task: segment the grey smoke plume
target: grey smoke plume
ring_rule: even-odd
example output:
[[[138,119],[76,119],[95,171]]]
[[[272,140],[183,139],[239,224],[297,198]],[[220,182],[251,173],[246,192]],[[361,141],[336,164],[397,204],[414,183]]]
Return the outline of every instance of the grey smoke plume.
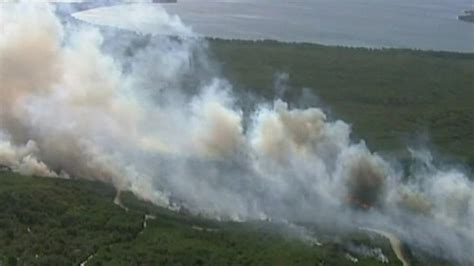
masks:
[[[152,28],[158,29],[158,34],[151,37],[129,34],[124,37],[117,32],[111,44],[108,35],[91,26],[73,24],[63,27],[50,5],[7,4],[1,7],[2,28],[0,38],[0,164],[24,174],[94,179],[113,184],[119,191],[128,189],[140,197],[162,206],[178,206],[219,219],[270,219],[280,221],[337,224],[338,228],[349,231],[362,227],[374,227],[391,231],[412,245],[429,252],[466,264],[474,262],[471,254],[474,243],[474,186],[466,174],[455,169],[437,169],[427,153],[412,152],[418,167],[414,168],[408,181],[403,181],[404,173],[399,172],[380,156],[368,150],[364,142],[356,143],[350,140],[351,128],[344,121],[330,121],[320,108],[294,109],[283,101],[263,102],[255,107],[255,112],[245,113],[228,82],[214,73],[206,54],[206,42],[197,37],[176,17],[170,16],[157,5],[152,13],[136,7],[130,8],[130,13],[119,19],[130,18],[133,26],[129,29],[139,29],[144,17],[148,26],[145,33],[153,33]],[[74,15],[78,18],[97,20],[97,11]],[[117,25],[116,17],[108,14],[104,25]],[[138,39],[144,42],[131,51],[129,46]]]
[[[370,257],[374,258],[380,262],[383,263],[389,263],[389,259],[385,256],[380,248],[373,248],[366,246],[362,244],[360,245],[356,245],[352,243],[350,243],[347,248],[349,251],[358,255],[365,257]]]

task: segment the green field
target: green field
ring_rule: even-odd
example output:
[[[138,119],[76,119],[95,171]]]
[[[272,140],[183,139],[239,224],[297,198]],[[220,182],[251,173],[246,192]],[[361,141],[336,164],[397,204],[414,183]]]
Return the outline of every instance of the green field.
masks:
[[[270,100],[275,97],[273,86],[275,73],[284,72],[289,74],[289,89],[284,97],[291,103],[301,102],[302,88],[308,88],[331,112],[331,118],[344,120],[353,126],[355,139],[365,139],[371,149],[381,152],[394,153],[403,156],[407,145],[418,145],[422,143],[436,152],[474,166],[474,54],[468,54],[389,49],[383,50],[321,46],[310,44],[286,44],[270,41],[255,42],[210,40],[212,54],[221,64],[226,76],[241,90],[251,91],[262,97]],[[308,97],[309,104],[317,102]]]

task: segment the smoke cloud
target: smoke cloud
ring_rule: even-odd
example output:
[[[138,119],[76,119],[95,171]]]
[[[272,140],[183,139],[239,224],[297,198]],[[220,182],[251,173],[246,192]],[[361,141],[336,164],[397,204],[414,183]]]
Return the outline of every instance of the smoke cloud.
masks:
[[[22,174],[43,176],[94,179],[113,184],[118,191],[129,190],[139,197],[161,206],[185,208],[218,219],[247,220],[252,219],[333,224],[348,232],[363,227],[373,227],[393,232],[406,242],[427,252],[468,265],[474,261],[471,254],[474,244],[474,186],[468,175],[454,168],[437,168],[427,152],[412,151],[414,164],[411,173],[402,173],[379,155],[368,150],[364,142],[351,141],[351,127],[343,121],[330,121],[318,107],[298,109],[279,99],[257,104],[251,113],[241,106],[231,84],[217,74],[207,57],[205,40],[199,38],[176,17],[170,16],[158,5],[150,12],[133,6],[127,16],[120,16],[121,23],[109,12],[103,24],[136,30],[144,22],[136,18],[145,18],[152,23],[143,31],[152,35],[125,33],[110,29],[102,31],[95,27],[77,23],[63,25],[49,4],[2,4],[0,11],[2,30],[0,34],[0,164]],[[74,17],[98,23],[99,15],[97,10],[79,14]],[[123,26],[125,17],[130,17],[132,26]]]

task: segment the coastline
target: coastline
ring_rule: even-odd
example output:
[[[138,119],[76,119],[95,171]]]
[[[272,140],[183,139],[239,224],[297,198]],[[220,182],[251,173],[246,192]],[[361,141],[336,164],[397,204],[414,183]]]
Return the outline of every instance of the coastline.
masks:
[[[374,46],[344,45],[334,44],[329,44],[313,42],[308,42],[286,41],[270,39],[244,39],[224,38],[208,36],[200,36],[200,37],[212,42],[216,42],[257,43],[279,45],[313,46],[318,47],[333,48],[350,49],[359,50],[382,51],[400,51],[418,53],[436,54],[445,55],[462,56],[466,56],[470,59],[474,59],[474,49],[472,52],[462,51],[441,50],[429,49],[422,49],[407,47],[406,48],[400,47],[380,46],[382,47]]]

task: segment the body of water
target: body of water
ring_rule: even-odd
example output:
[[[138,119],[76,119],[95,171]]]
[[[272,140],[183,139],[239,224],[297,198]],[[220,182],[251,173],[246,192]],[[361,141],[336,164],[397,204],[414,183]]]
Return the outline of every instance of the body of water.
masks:
[[[474,23],[461,22],[456,18],[464,10],[473,8],[473,0],[179,0],[177,4],[167,4],[163,5],[169,13],[178,15],[184,22],[202,35],[229,39],[270,39],[291,42],[308,42],[334,45],[376,47],[389,47],[468,52],[474,52]]]
[[[473,0],[179,0],[178,3],[160,5],[172,16],[168,16],[158,4],[136,4],[94,9],[74,14],[75,17],[92,23],[120,27],[145,33],[170,34],[179,34],[187,29],[176,27],[180,21],[174,15],[178,17],[195,32],[204,36],[228,39],[258,40],[267,39],[289,42],[306,42],[330,45],[373,47],[377,48],[386,47],[465,52],[474,52],[474,24],[458,20],[457,16],[465,10],[473,8]],[[163,27],[170,26],[174,29],[178,28],[181,32],[167,31]]]

